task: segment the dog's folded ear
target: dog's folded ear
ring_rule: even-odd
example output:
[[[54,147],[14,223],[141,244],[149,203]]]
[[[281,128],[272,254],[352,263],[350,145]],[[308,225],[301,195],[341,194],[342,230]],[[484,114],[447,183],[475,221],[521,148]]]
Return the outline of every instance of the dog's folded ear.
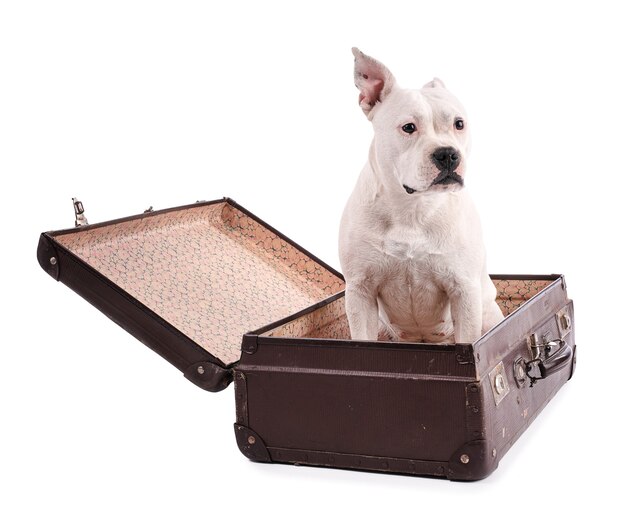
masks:
[[[360,51],[358,48],[352,48],[352,52],[355,58],[354,78],[356,87],[360,90],[359,99],[359,103],[364,112],[369,118],[372,110],[377,102],[382,102],[395,85],[395,79],[390,71],[381,63]]]
[[[445,85],[442,80],[436,77],[433,80],[427,83],[422,87],[424,88],[445,88]]]

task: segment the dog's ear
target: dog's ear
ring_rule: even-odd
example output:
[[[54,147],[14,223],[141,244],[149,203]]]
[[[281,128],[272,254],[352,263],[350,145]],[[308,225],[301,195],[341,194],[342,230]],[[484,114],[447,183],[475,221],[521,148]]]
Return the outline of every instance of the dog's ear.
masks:
[[[422,87],[424,88],[445,88],[445,85],[442,80],[436,77],[433,80],[427,83]]]
[[[352,52],[355,58],[354,76],[355,84],[360,91],[359,98],[359,103],[365,114],[369,117],[372,110],[377,102],[382,102],[392,89],[395,84],[395,79],[391,73],[383,64],[363,53],[357,48],[352,48]]]

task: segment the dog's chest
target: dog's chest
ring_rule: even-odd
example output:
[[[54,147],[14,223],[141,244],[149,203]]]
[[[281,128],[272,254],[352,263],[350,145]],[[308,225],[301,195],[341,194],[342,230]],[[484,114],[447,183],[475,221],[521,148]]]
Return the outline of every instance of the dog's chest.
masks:
[[[447,316],[447,297],[438,278],[441,273],[445,273],[446,257],[442,249],[425,234],[418,229],[394,228],[381,240],[381,257],[385,260],[380,265],[381,270],[378,291],[379,300],[390,323],[418,335],[420,331],[433,332],[439,335],[441,327]]]
[[[389,264],[394,271],[403,268],[414,270],[422,265],[430,263],[434,257],[440,257],[442,254],[441,250],[429,236],[422,231],[416,228],[404,227],[397,226],[388,230],[380,237],[381,255],[387,259]]]

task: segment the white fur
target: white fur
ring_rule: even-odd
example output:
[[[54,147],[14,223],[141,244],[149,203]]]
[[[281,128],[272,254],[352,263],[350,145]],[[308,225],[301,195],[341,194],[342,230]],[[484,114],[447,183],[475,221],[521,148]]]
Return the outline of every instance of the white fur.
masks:
[[[433,162],[433,151],[441,147],[453,147],[460,155],[460,163],[456,171],[461,177],[465,175],[469,138],[466,114],[457,100],[437,78],[419,90],[400,89],[390,72],[381,63],[353,48],[355,59],[355,82],[360,91],[359,102],[374,127],[374,138],[370,148],[368,160],[348,201],[341,221],[339,247],[340,260],[346,280],[346,309],[353,339],[376,340],[381,326],[396,340],[438,342],[472,342],[504,318],[495,301],[496,290],[487,273],[479,218],[468,194],[461,184],[432,184],[440,171]],[[408,123],[414,123],[417,129],[413,134],[406,134],[401,128]],[[461,131],[454,127],[457,119],[463,119],[465,126]],[[409,195],[404,186],[415,191]]]

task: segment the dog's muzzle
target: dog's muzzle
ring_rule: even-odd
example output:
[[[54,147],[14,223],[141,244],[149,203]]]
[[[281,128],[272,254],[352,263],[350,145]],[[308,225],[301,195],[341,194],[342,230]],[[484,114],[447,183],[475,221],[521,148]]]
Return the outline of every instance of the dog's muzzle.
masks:
[[[432,159],[435,165],[440,171],[439,175],[434,179],[431,185],[448,185],[456,183],[462,185],[464,184],[463,178],[455,172],[461,161],[461,156],[459,152],[452,147],[441,147],[433,152]]]

